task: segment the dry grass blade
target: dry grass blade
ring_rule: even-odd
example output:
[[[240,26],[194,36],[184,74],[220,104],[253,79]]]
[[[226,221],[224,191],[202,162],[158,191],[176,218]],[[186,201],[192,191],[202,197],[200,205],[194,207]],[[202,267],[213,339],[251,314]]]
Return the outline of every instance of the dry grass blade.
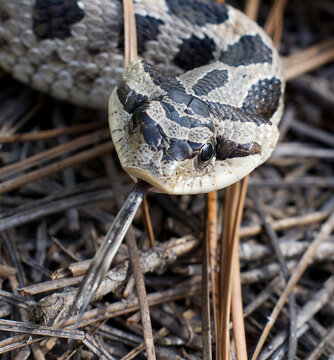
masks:
[[[219,327],[216,328],[216,333],[217,359],[229,359],[230,355],[229,344],[230,344],[229,335],[229,328],[230,308],[232,292],[235,296],[233,298],[232,315],[234,327],[234,335],[237,359],[247,359],[247,353],[242,311],[242,300],[239,263],[238,256],[239,237],[238,235],[246,193],[248,178],[247,177],[239,183],[233,185],[226,190],[224,225],[221,241],[221,251],[220,262],[222,267],[220,271],[219,306]],[[247,12],[246,14],[254,19],[256,18],[259,5],[259,1],[248,1],[246,5]],[[233,281],[233,289],[231,284]]]
[[[147,197],[145,196],[141,207],[143,215],[143,219],[146,233],[148,236],[151,248],[155,246],[155,238],[151,221],[149,213],[149,209],[147,199]]]
[[[0,186],[0,195],[8,192],[30,183],[52,175],[74,166],[88,161],[94,159],[111,152],[114,148],[112,143],[108,142],[100,145],[95,146],[94,148],[89,150],[83,151],[78,154],[69,157],[37,170],[32,171],[29,173],[1,183]]]
[[[146,183],[138,181],[121,208],[105,236],[103,241],[95,255],[91,263],[80,288],[69,313],[69,317],[78,311],[83,314],[109,268],[112,261],[121,244],[142,201],[144,195],[151,186]]]
[[[319,359],[323,352],[323,351],[328,345],[333,343],[334,335],[334,326],[331,327],[331,328],[312,352],[305,360],[315,360]]]
[[[321,66],[334,60],[334,38],[331,38],[302,51],[284,58],[284,74],[286,81],[293,79],[305,73],[313,70]]]
[[[219,324],[218,320],[219,314],[219,295],[218,268],[217,261],[218,253],[217,242],[218,238],[217,233],[217,191],[207,194],[207,205],[206,228],[206,241],[209,245],[210,259],[211,281],[212,293],[213,313],[214,319],[216,344],[217,348],[220,342],[220,338],[218,335]],[[207,347],[209,341],[207,339]]]
[[[270,218],[264,210],[262,205],[258,198],[258,195],[250,191],[250,196],[259,215],[263,223],[264,230],[266,233],[270,244],[274,252],[280,266],[282,275],[286,282],[289,280],[289,271],[287,265],[280,248],[277,234],[272,227]],[[292,360],[295,358],[297,346],[296,321],[296,300],[295,293],[292,291],[289,295],[288,303],[289,309],[289,341],[288,360]]]
[[[29,133],[12,134],[10,135],[0,136],[0,143],[24,142],[29,141],[34,141],[50,139],[66,135],[71,135],[83,133],[100,128],[105,126],[105,122],[101,122],[93,122],[86,124],[75,125],[57,129],[53,129],[35,132]]]
[[[230,355],[229,352],[229,311],[231,300],[232,284],[232,276],[237,281],[233,281],[234,286],[233,291],[235,295],[232,308],[233,313],[232,317],[234,321],[233,325],[236,348],[237,359],[247,359],[247,352],[243,322],[241,292],[240,285],[240,271],[234,271],[232,275],[232,269],[239,265],[237,251],[239,242],[238,231],[240,226],[247,186],[248,176],[242,182],[233,185],[226,190],[225,211],[222,242],[221,263],[225,265],[221,270],[220,274],[221,278],[220,283],[221,287],[220,302],[221,307],[220,322],[220,328],[222,337],[222,341],[219,348],[220,355],[222,359],[228,359]],[[272,12],[268,21],[267,31],[271,27],[271,35],[275,36],[274,41],[277,47],[281,36],[283,23],[283,12],[286,1],[277,0],[272,9]],[[247,5],[248,10],[252,12],[251,16],[256,17],[254,9],[258,8],[257,4],[249,2]],[[275,19],[274,23],[271,19]]]
[[[240,201],[242,197],[241,186],[241,182],[237,182],[226,189],[226,192],[224,208],[224,216],[223,231],[221,241],[220,272],[220,278],[219,282],[220,286],[220,302],[220,316],[219,333],[222,338],[219,350],[219,359],[230,359],[230,342],[229,329],[230,315],[232,282],[233,256],[235,249],[235,237],[240,218],[242,211],[243,201]],[[241,336],[245,336],[242,333]]]
[[[9,129],[5,129],[5,132],[3,128],[1,128],[0,132],[0,136],[9,136],[13,134],[26,124],[42,107],[44,104],[44,97],[40,98],[36,104],[32,106],[32,108],[28,110],[16,124]]]
[[[77,330],[69,330],[49,327],[45,326],[41,326],[29,323],[23,323],[23,322],[0,319],[0,330],[3,331],[13,332],[26,333],[30,335],[40,335],[47,336],[69,338],[67,339],[83,340],[85,335],[84,336],[84,332]]]
[[[126,239],[131,262],[136,283],[137,295],[139,300],[141,315],[141,322],[142,322],[146,351],[146,355],[149,360],[155,360],[156,358],[154,344],[152,327],[150,317],[150,313],[147,298],[143,274],[139,258],[138,250],[134,234],[131,228]],[[137,41],[136,24],[132,0],[125,0],[123,3],[124,19],[125,51],[125,66],[127,66],[137,58]],[[147,227],[152,229],[147,210],[145,213]],[[151,230],[151,242],[154,237]]]
[[[206,235],[202,240],[202,299],[201,303],[202,337],[202,353],[203,359],[212,360],[211,332],[210,315],[210,270],[211,268],[212,290],[214,313],[215,315],[217,311],[216,308],[217,301],[216,300],[217,293],[216,295],[217,288],[216,284],[217,278],[216,263],[217,241],[217,192],[215,191],[207,194]],[[216,324],[215,327],[217,329]]]
[[[44,337],[33,337],[26,335],[17,335],[19,336],[15,336],[7,338],[1,341],[0,342],[0,354],[2,354],[31,344],[35,342],[41,341]]]
[[[0,275],[1,279],[0,314],[1,319],[17,320],[12,326],[18,336],[9,334],[11,323],[3,323],[0,338],[0,353],[13,352],[4,356],[17,359],[32,358],[41,360],[49,358],[69,359],[98,357],[104,359],[146,357],[141,313],[149,319],[148,311],[140,311],[139,299],[147,301],[152,311],[155,350],[158,358],[210,359],[212,349],[219,358],[221,345],[218,325],[215,342],[209,330],[207,246],[202,254],[199,247],[206,204],[204,195],[173,197],[150,192],[148,196],[157,246],[148,250],[143,216],[136,216],[132,225],[138,242],[141,267],[149,294],[137,295],[133,271],[126,245],[122,244],[111,269],[104,278],[93,298],[94,303],[79,321],[77,316],[69,318],[62,328],[57,327],[75,298],[76,290],[89,266],[89,260],[67,265],[74,259],[88,259],[93,257],[117,212],[118,195],[128,194],[133,185],[130,178],[123,172],[114,150],[71,168],[74,182],[65,181],[61,161],[71,159],[110,141],[109,131],[98,122],[100,118],[106,119],[106,112],[86,110],[58,101],[50,101],[12,79],[9,75],[2,74],[0,92],[0,178],[8,186],[27,177],[29,181],[0,196],[0,232],[5,231],[17,248],[17,255],[0,239]],[[333,126],[331,119],[334,113],[333,90],[333,23],[334,6],[327,0],[302,2],[271,1],[246,0],[248,15],[263,21],[270,11],[266,27],[273,36],[276,45],[282,34],[281,52],[286,55],[284,61],[286,80],[295,79],[287,86],[286,107],[280,131],[282,141],[269,161],[254,171],[248,185],[256,190],[262,207],[278,236],[279,244],[290,277],[332,212],[334,179],[331,160],[333,156]],[[237,329],[242,327],[240,284],[241,279],[245,309],[248,353],[253,352],[277,300],[285,290],[280,274],[280,267],[261,227],[261,218],[255,210],[252,200],[246,197],[242,228],[237,232],[242,241],[239,252],[241,276],[235,250],[230,262],[232,281],[231,318],[228,330],[238,333],[231,342],[230,358],[245,358],[245,342]],[[293,289],[298,296],[297,313],[297,358],[311,360],[318,358],[329,359],[334,352],[332,327],[334,282],[332,271],[334,255],[333,231],[317,248],[312,262]],[[216,263],[220,250],[217,237],[221,232],[221,215],[217,224],[217,192],[208,196],[207,238],[209,238],[214,320],[218,319],[218,272]],[[289,315],[287,301],[272,329],[258,358],[262,360],[288,358]],[[231,223],[227,229],[229,257],[236,237],[232,234],[236,215],[225,214]],[[168,23],[160,24],[159,18],[153,15],[159,39],[163,41]],[[77,229],[68,222],[67,210],[76,207]],[[67,345],[70,333],[79,339],[73,349]],[[239,202],[240,189],[227,199],[230,203]],[[42,178],[28,178],[37,170],[47,170]],[[144,52],[153,57],[154,39]],[[57,128],[55,119],[59,114],[65,129]],[[65,145],[58,145],[62,135],[69,135]],[[126,56],[135,60],[135,53],[129,47]],[[184,48],[170,48],[167,57]],[[192,1],[188,0],[177,5],[180,10]],[[300,74],[310,70],[316,71],[296,79]],[[148,20],[146,14],[140,13],[141,21]],[[176,40],[167,38],[167,48]],[[52,242],[52,237],[59,239],[60,246]],[[203,321],[200,317],[201,302],[203,306]],[[57,336],[64,328],[66,337]],[[158,339],[161,330],[168,335]],[[234,2],[240,8],[244,2]],[[106,71],[114,67],[109,62]],[[186,20],[185,29],[191,31]],[[78,322],[81,331],[75,330]],[[88,334],[83,340],[81,333]]]
[[[264,28],[268,35],[271,36],[276,47],[279,47],[280,42],[283,28],[283,26],[284,10],[287,2],[287,0],[275,0],[275,1],[271,9],[271,11],[268,17],[265,25]]]
[[[109,138],[109,134],[105,130],[101,130],[92,133],[88,135],[85,135],[68,142],[68,143],[56,146],[52,148],[36,154],[29,157],[25,159],[6,166],[3,166],[0,170],[0,178],[3,179],[3,178],[15,175],[18,173],[51,160],[57,157],[59,157],[67,153],[78,150],[86,146],[91,145],[95,145],[101,141]]]
[[[247,186],[248,176],[239,182],[227,188],[224,209],[224,226],[222,240],[221,261],[220,282],[220,333],[223,337],[219,350],[219,355],[221,359],[229,359],[229,329],[232,286],[232,277],[236,282],[234,289],[234,293],[238,295],[239,299],[234,299],[233,311],[234,311],[233,317],[236,322],[234,329],[235,342],[238,359],[247,359],[247,355],[243,323],[241,294],[240,287],[240,279],[237,272],[233,274],[235,270],[238,247],[239,243],[237,233],[240,225],[246,192]]]
[[[255,21],[256,21],[260,4],[260,0],[247,0],[245,6],[245,15],[246,13],[248,17]]]
[[[134,3],[130,0],[123,1],[124,23],[124,56],[125,60],[124,67],[127,67],[129,64],[137,59],[137,41],[136,26],[134,14],[133,4]]]
[[[80,327],[104,320],[131,313],[139,310],[138,298],[128,300],[122,300],[107,306],[87,311],[82,315],[81,320]],[[191,284],[181,284],[181,286],[167,290],[149,294],[147,297],[149,305],[154,306],[164,303],[186,298],[195,294],[198,294],[201,290],[200,279],[196,278]],[[76,324],[79,316],[74,316],[64,321],[64,326],[68,326]]]
[[[300,215],[302,216],[289,217],[274,221],[272,224],[273,229],[276,231],[287,229],[294,227],[309,225],[311,224],[320,222],[324,220],[329,216],[330,212],[326,210],[320,211],[308,214]],[[239,236],[242,237],[255,236],[261,233],[262,230],[261,225],[254,225],[242,227],[239,231]]]
[[[232,284],[231,288],[232,308],[232,314],[233,330],[236,352],[236,356],[238,360],[247,360],[247,352],[246,341],[243,317],[242,295],[241,290],[240,269],[238,249],[239,249],[239,240],[238,231],[240,227],[246,194],[249,176],[247,176],[240,181],[240,186],[238,190],[239,194],[234,194],[239,198],[238,206],[233,232],[234,243],[232,255],[233,259],[231,280]]]
[[[83,339],[83,344],[95,354],[99,359],[104,360],[114,360],[114,357],[107,351],[102,347],[101,348],[101,344],[95,340],[93,336],[89,335],[86,335],[84,341]]]
[[[334,228],[334,212],[326,222],[322,225],[321,230],[305,253],[297,266],[294,271],[290,279],[270,315],[269,320],[265,327],[254,352],[252,360],[256,360],[260,352],[268,335],[276,320],[286,301],[288,296],[294,287],[297,283],[309,264],[311,263],[315,253],[320,244],[325,240],[326,240],[333,230]]]

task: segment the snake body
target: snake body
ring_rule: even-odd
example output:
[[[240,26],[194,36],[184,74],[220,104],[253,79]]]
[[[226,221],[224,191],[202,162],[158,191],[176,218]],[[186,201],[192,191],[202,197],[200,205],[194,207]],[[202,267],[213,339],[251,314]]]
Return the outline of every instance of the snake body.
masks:
[[[188,194],[212,191],[230,185],[245,176],[269,157],[278,139],[278,126],[283,110],[284,83],[281,61],[270,39],[258,25],[234,8],[208,0],[134,0],[137,29],[139,59],[123,72],[123,18],[121,0],[0,0],[0,66],[21,81],[61,99],[65,99],[77,104],[103,109],[111,92],[109,103],[109,118],[113,141],[123,167],[134,179],[140,178],[152,184],[155,190],[172,194]]]

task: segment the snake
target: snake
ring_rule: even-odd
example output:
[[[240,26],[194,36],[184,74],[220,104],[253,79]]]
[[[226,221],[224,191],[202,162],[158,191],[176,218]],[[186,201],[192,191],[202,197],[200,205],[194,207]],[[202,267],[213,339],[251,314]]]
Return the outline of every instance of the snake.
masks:
[[[140,179],[152,185],[155,191],[171,194],[187,194],[204,193],[223,188],[241,179],[269,158],[275,147],[279,136],[278,125],[283,112],[284,82],[282,63],[271,39],[259,26],[240,11],[228,5],[208,0],[134,0],[138,47],[138,59],[124,70],[124,38],[122,1],[115,0],[0,0],[0,66],[18,80],[52,96],[82,106],[100,109],[109,108],[109,120],[112,139],[123,169],[136,181]]]

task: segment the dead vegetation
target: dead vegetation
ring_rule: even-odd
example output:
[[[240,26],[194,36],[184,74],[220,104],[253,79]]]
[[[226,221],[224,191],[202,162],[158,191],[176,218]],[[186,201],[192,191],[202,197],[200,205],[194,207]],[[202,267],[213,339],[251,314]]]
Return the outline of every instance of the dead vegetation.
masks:
[[[238,5],[254,17],[264,26],[284,54],[287,84],[285,113],[280,126],[280,142],[271,159],[250,175],[241,226],[238,231],[245,183],[210,196],[208,209],[205,195],[174,197],[149,193],[148,200],[155,241],[153,249],[146,234],[142,213],[137,215],[127,245],[122,245],[110,271],[99,287],[91,307],[80,320],[80,329],[73,329],[77,318],[71,316],[60,329],[57,324],[68,310],[91,259],[119,208],[120,199],[132,189],[131,181],[120,168],[109,137],[105,114],[77,108],[36,93],[2,73],[0,95],[0,140],[1,144],[0,193],[0,261],[0,352],[4,358],[69,359],[73,353],[77,358],[128,359],[134,358],[187,359],[210,358],[211,349],[226,360],[229,349],[239,359],[251,358],[266,359],[329,359],[334,354],[333,341],[334,245],[334,192],[334,122],[334,48],[334,6],[329,0],[319,0],[315,2],[253,1]],[[239,255],[245,337],[242,328],[241,298],[238,294],[238,270],[236,252],[237,232],[240,237]],[[136,265],[129,258],[129,249],[134,249],[134,238],[138,245]],[[230,304],[231,300],[234,334],[230,343]],[[138,291],[138,275],[145,281],[146,291],[142,283]],[[210,282],[216,285],[209,298]],[[219,245],[222,232],[225,245]],[[206,232],[210,241],[203,241]]]

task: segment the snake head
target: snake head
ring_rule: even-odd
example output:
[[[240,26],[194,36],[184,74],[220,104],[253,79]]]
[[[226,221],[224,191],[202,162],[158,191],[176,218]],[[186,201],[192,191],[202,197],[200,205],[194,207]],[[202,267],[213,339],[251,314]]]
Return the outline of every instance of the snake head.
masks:
[[[123,169],[135,180],[141,179],[151,184],[155,191],[171,194],[191,194],[208,192],[228,186],[244,177],[269,157],[276,143],[278,136],[277,127],[240,109],[229,106],[217,107],[186,90],[176,77],[163,79],[142,62],[137,62],[125,71],[119,85],[110,96],[109,105],[109,122],[113,141]]]
[[[208,174],[214,165],[216,154],[215,129],[213,116],[207,104],[196,97],[190,96],[182,92],[179,88],[172,86],[166,91],[150,99],[148,95],[144,100],[142,95],[136,97],[136,88],[123,78],[118,88],[113,91],[109,103],[109,119],[113,141],[123,168],[134,179],[142,179],[154,186],[154,190],[171,194],[196,193],[210,191],[213,185],[210,177],[202,176]],[[209,179],[210,185],[204,179]]]

